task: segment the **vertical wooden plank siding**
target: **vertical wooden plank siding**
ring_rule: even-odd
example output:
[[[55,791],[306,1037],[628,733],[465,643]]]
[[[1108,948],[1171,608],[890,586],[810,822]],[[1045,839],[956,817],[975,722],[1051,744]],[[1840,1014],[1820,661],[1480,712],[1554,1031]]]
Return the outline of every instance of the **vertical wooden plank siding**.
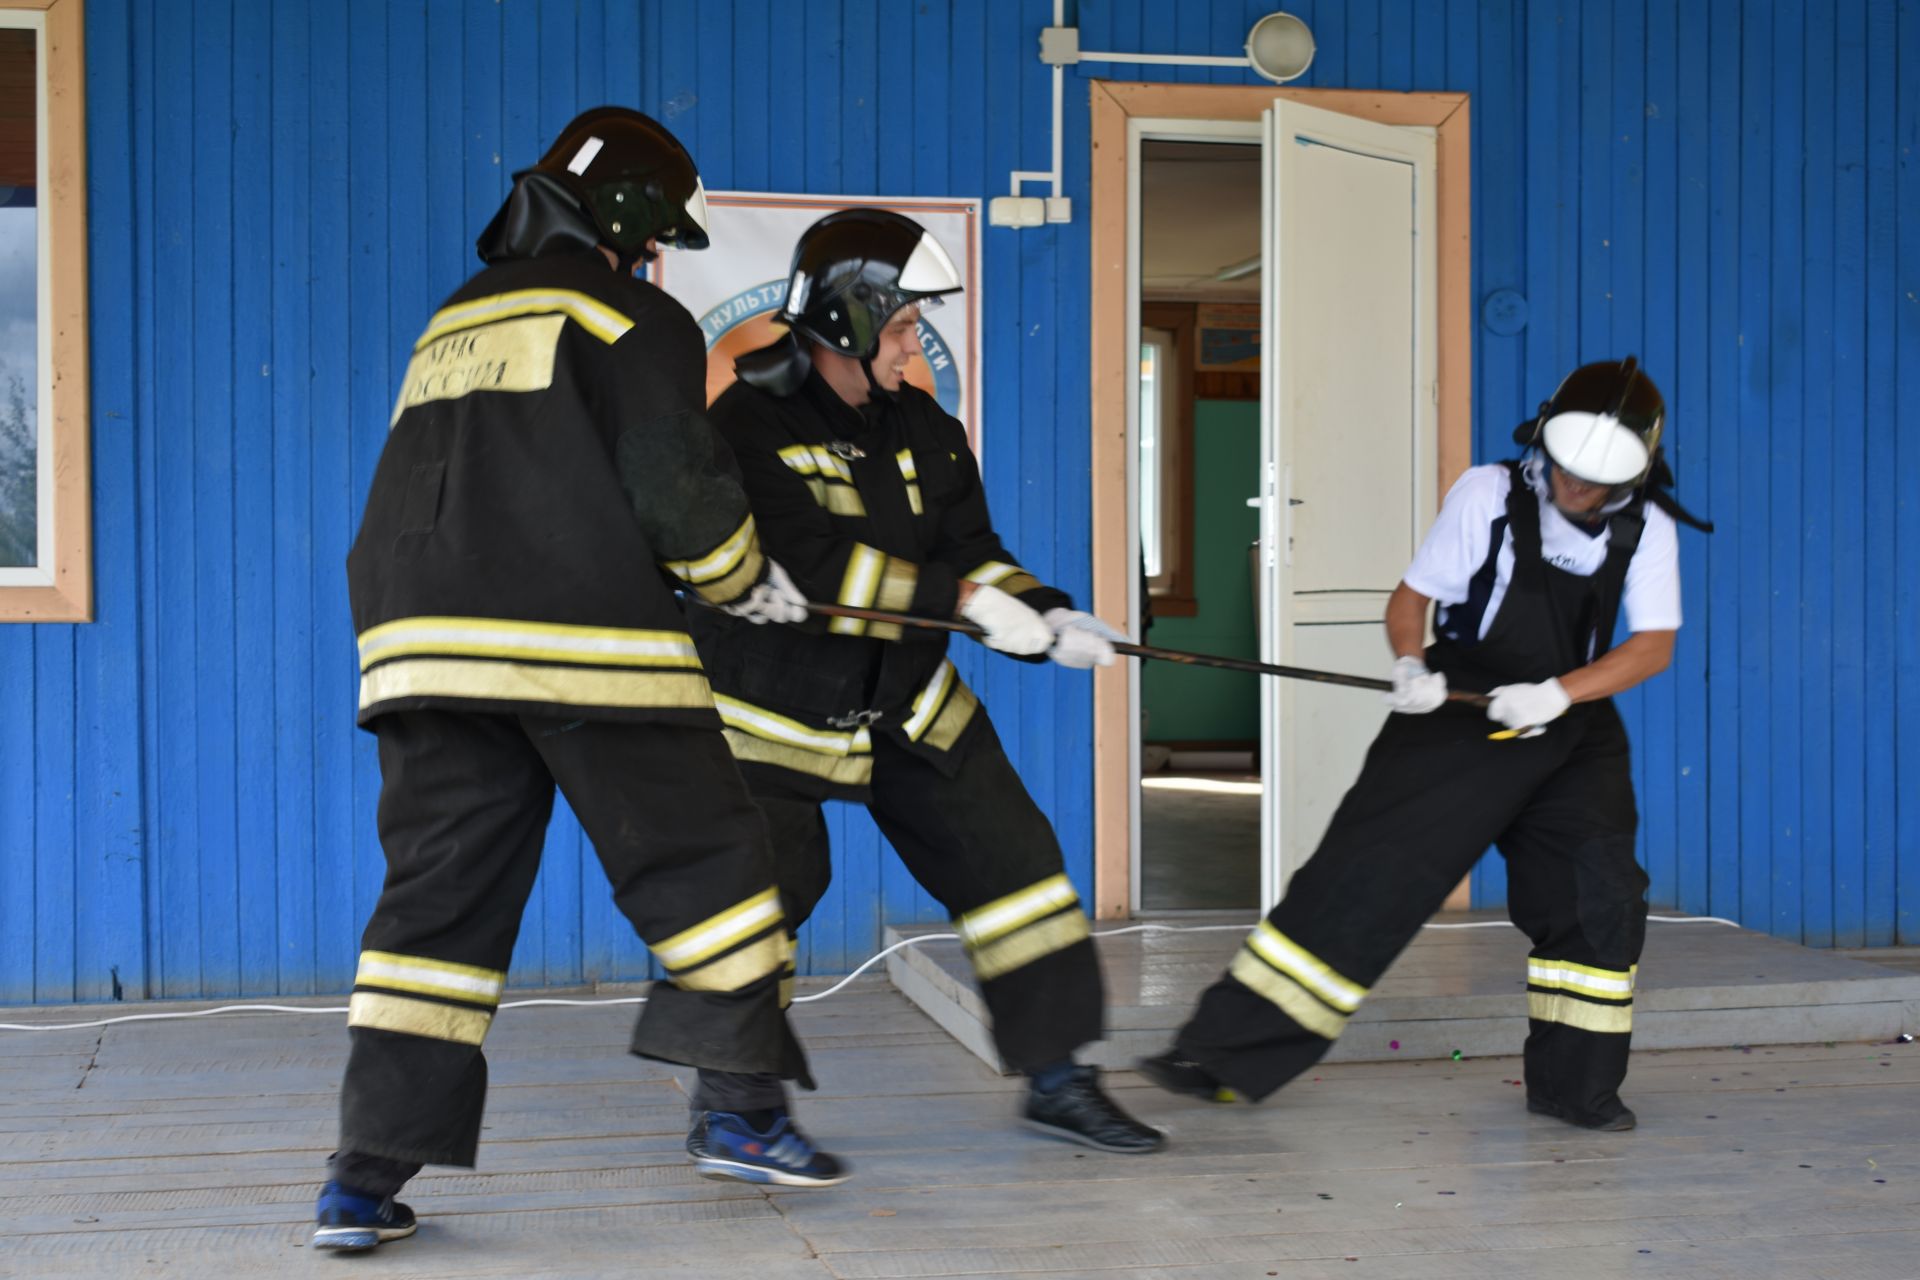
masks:
[[[371,739],[353,727],[357,670],[342,570],[406,351],[428,314],[475,266],[471,243],[509,184],[575,110],[607,101],[639,104],[690,143],[711,188],[935,196],[1004,194],[1010,171],[1050,164],[1050,79],[1034,55],[1048,0],[723,0],[689,9],[659,0],[91,1],[87,7],[96,623],[0,626],[0,1001],[334,992],[346,985],[383,868],[373,820],[379,779]],[[1686,620],[1672,672],[1625,699],[1655,901],[1820,945],[1914,943],[1920,924],[1920,650],[1908,643],[1920,599],[1920,208],[1920,7],[1908,0],[1297,0],[1320,48],[1303,85],[1473,94],[1474,299],[1513,289],[1528,303],[1524,328],[1474,333],[1475,458],[1504,457],[1512,429],[1576,361],[1636,352],[1666,392],[1682,499],[1721,524],[1713,539],[1682,531]],[[1084,599],[1090,571],[1087,114],[1091,78],[1254,84],[1242,70],[1087,64],[1066,75],[1063,151],[1073,222],[1019,232],[983,229],[984,479],[1007,542],[1036,570]],[[1091,685],[1083,674],[994,660],[968,645],[958,658],[1059,835],[1081,892],[1092,890]],[[646,977],[648,957],[611,905],[591,850],[561,805],[512,976],[523,984]],[[862,812],[836,807],[837,876],[802,949],[808,970],[842,971],[871,952],[886,921],[938,918]],[[1125,52],[1232,53],[1267,5],[1257,0],[1082,0],[1083,46]],[[1503,899],[1504,869],[1492,858],[1475,876],[1479,902]]]

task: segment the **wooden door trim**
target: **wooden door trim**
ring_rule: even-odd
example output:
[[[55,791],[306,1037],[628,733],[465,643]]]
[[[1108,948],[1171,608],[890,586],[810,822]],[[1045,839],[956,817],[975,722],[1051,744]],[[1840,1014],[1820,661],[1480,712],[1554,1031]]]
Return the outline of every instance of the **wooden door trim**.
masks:
[[[1130,117],[1255,121],[1275,99],[1283,98],[1383,123],[1432,127],[1436,130],[1438,241],[1438,493],[1443,495],[1471,459],[1470,100],[1465,93],[1393,93],[1381,91],[1093,81],[1091,87],[1091,275],[1092,567],[1094,612],[1110,621],[1128,618],[1130,556],[1127,545],[1126,354],[1128,128]],[[1095,679],[1094,914],[1101,919],[1125,918],[1131,910],[1131,823],[1127,673],[1119,665],[1099,670]]]

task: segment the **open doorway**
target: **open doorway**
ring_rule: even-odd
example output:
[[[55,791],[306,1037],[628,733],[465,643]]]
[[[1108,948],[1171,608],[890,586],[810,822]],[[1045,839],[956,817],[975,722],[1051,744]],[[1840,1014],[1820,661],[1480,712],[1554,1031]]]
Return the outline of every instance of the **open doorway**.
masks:
[[[1168,631],[1207,625],[1207,570],[1239,569],[1262,660],[1375,673],[1379,655],[1349,640],[1363,630],[1378,642],[1378,613],[1359,619],[1392,586],[1438,495],[1468,461],[1470,416],[1468,106],[1466,96],[1098,82],[1093,86],[1092,389],[1095,424],[1093,443],[1094,607],[1101,616],[1140,625],[1143,604],[1157,607],[1152,644],[1231,651],[1234,641]],[[1148,707],[1154,664],[1124,664],[1095,676],[1095,897],[1098,917],[1208,908],[1246,909],[1249,860],[1259,873],[1252,906],[1276,901],[1356,766],[1378,702],[1327,704],[1267,678],[1239,704],[1255,710],[1254,759],[1243,726],[1220,737],[1180,736],[1180,719],[1206,700],[1176,695]],[[1189,189],[1208,169],[1258,154],[1257,198],[1238,207],[1261,218],[1256,248],[1231,257],[1189,231],[1208,261],[1166,271],[1148,288],[1143,255],[1143,155],[1147,164],[1188,164]],[[1238,492],[1228,500],[1197,491],[1214,424],[1209,401],[1251,416],[1259,457],[1236,456]],[[1214,352],[1258,346],[1257,391],[1201,383],[1202,327],[1214,329]],[[1180,278],[1220,285],[1257,277],[1257,343],[1246,316],[1198,309],[1236,304],[1177,292]],[[1238,549],[1206,551],[1206,523],[1235,511],[1253,519],[1257,545],[1248,557],[1248,528],[1218,523]],[[1184,593],[1163,542],[1191,525],[1193,571]],[[1191,228],[1233,204],[1186,190],[1178,201]],[[1205,814],[1221,814],[1217,836],[1234,851],[1207,869]],[[1149,553],[1143,543],[1143,520],[1164,545]]]
[[[1150,645],[1248,659],[1259,658],[1254,551],[1260,527],[1255,499],[1259,464],[1262,149],[1256,136],[1211,139],[1144,138],[1140,152],[1138,431],[1135,470],[1141,562],[1141,627]],[[1147,912],[1255,908],[1260,900],[1260,678],[1246,673],[1154,662],[1139,670],[1140,847],[1138,907]]]

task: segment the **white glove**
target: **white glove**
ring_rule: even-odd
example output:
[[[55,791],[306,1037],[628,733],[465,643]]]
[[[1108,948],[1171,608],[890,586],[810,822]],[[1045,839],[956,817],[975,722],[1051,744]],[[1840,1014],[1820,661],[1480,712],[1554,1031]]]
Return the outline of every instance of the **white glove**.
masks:
[[[990,585],[977,585],[959,611],[961,617],[981,627],[984,632],[982,640],[990,648],[1011,654],[1030,656],[1046,652],[1054,643],[1053,631],[1036,611],[1014,597]]]
[[[1393,689],[1382,696],[1392,712],[1404,714],[1426,714],[1440,707],[1447,699],[1447,684],[1444,674],[1430,672],[1420,656],[1403,656],[1396,659],[1391,670]]]
[[[1126,642],[1127,637],[1087,612],[1058,607],[1046,611],[1042,616],[1055,638],[1048,656],[1062,666],[1078,669],[1111,665],[1115,659],[1112,642]]]
[[[1571,705],[1571,700],[1557,678],[1534,684],[1517,684],[1498,687],[1490,691],[1489,717],[1510,729],[1525,730],[1520,737],[1533,737],[1543,732],[1546,723],[1564,714]]]
[[[769,558],[766,562],[767,571],[763,579],[744,595],[731,603],[720,607],[725,612],[742,618],[756,626],[770,622],[797,623],[805,620],[808,615],[806,599],[779,564]]]

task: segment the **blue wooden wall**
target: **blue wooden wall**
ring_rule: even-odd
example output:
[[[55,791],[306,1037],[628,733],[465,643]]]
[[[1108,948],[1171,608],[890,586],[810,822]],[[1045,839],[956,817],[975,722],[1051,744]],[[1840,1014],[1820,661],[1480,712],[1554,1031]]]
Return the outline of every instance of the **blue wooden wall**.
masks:
[[[1034,54],[1049,0],[736,0],[695,5],[612,0],[90,0],[88,23],[97,623],[0,627],[0,1002],[329,991],[344,988],[383,868],[372,824],[378,779],[369,737],[353,729],[355,661],[342,569],[405,350],[432,308],[473,266],[470,245],[508,181],[581,106],[634,102],[681,133],[713,188],[927,195],[999,195],[1011,169],[1046,167],[1049,85]],[[1531,321],[1518,335],[1474,334],[1478,456],[1503,456],[1510,427],[1577,361],[1636,350],[1667,391],[1683,497],[1722,528],[1685,542],[1688,617],[1674,673],[1623,699],[1636,738],[1646,860],[1658,901],[1825,946],[1916,941],[1920,923],[1920,647],[1912,644],[1920,569],[1920,3],[1915,0],[1288,0],[1320,43],[1306,85],[1473,93],[1475,298],[1505,287],[1526,295]],[[1086,81],[1070,74],[1065,147],[1073,224],[985,237],[986,474],[1001,529],[1037,572],[1083,595],[1089,578]],[[1083,892],[1091,864],[1090,695],[1084,675],[965,657],[1037,799],[1054,817]],[[513,980],[549,985],[647,974],[575,826],[563,817],[523,932]],[[839,970],[872,950],[881,921],[934,916],[862,815],[837,815],[838,881],[810,929],[809,966]],[[1083,47],[1201,54],[1235,51],[1265,0],[1082,0]],[[1109,66],[1085,72],[1132,79],[1248,81],[1241,72]],[[1504,892],[1493,863],[1477,882],[1482,902]]]

